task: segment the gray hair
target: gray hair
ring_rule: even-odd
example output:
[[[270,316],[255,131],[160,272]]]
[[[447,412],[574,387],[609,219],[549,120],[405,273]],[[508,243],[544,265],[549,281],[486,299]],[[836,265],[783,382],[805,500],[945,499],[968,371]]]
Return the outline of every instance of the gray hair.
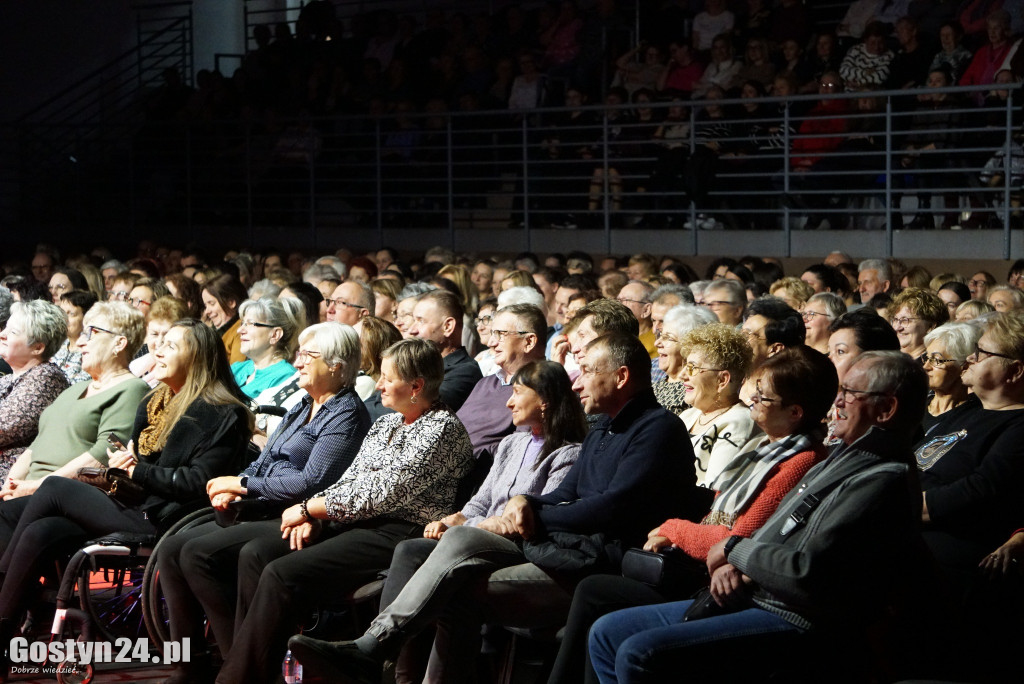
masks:
[[[375,295],[370,285],[364,282],[356,280],[348,280],[347,283],[352,283],[358,285],[361,291],[358,304],[364,307],[368,313],[368,315],[373,315],[375,311]]]
[[[667,304],[674,306],[681,304],[695,304],[695,299],[693,293],[688,286],[673,283],[669,283],[660,286],[653,291],[650,295],[650,299],[651,303],[662,305]],[[673,303],[668,300],[677,300]]]
[[[691,282],[687,285],[695,299],[699,297],[702,297],[707,288],[713,281],[708,280],[700,280]]]
[[[100,267],[100,271],[111,269],[115,269],[118,274],[128,269],[125,264],[119,260],[115,259],[111,259],[102,263]]]
[[[955,359],[959,364],[963,364],[967,357],[974,353],[977,342],[983,332],[981,327],[965,322],[951,322],[942,325],[930,331],[925,335],[924,340],[926,346],[937,340],[945,344],[947,353]]]
[[[302,276],[302,280],[315,285],[324,280],[332,280],[341,281],[344,277],[332,266],[318,263],[314,263],[304,270]]]
[[[704,292],[705,298],[711,290],[719,290],[723,292],[734,306],[745,306],[747,301],[745,285],[739,281],[728,279],[719,279],[709,283]]]
[[[88,326],[98,319],[103,319],[106,327],[112,328],[113,332],[125,336],[127,343],[124,353],[126,359],[125,363],[131,360],[142,345],[144,340],[145,330],[145,317],[141,312],[124,302],[109,302],[99,301],[86,312],[83,321],[84,326]]]
[[[718,319],[714,312],[706,307],[689,304],[680,304],[668,310],[665,315],[663,330],[671,333],[679,337],[692,330],[711,323],[717,323]]]
[[[266,324],[282,329],[282,336],[274,346],[275,356],[286,359],[291,359],[297,345],[297,334],[303,326],[305,317],[302,311],[303,305],[298,300],[289,298],[281,299],[269,296],[253,300],[247,300],[240,305],[238,312],[239,318],[243,319],[249,316],[255,318],[257,322]]]
[[[873,361],[869,374],[869,386],[866,390],[893,396],[897,399],[897,413],[888,427],[895,434],[911,435],[913,428],[919,425],[924,412],[927,399],[928,378],[921,364],[915,359],[899,351],[871,351],[863,353],[854,360],[850,367]],[[866,396],[866,400],[878,399],[878,396]]]
[[[424,294],[433,290],[438,289],[436,286],[421,282],[406,284],[399,293],[396,302],[400,302],[406,299],[413,298],[418,298]]]
[[[327,322],[313,325],[302,331],[299,335],[299,341],[304,344],[311,339],[315,341],[320,350],[322,360],[328,365],[339,365],[341,369],[340,379],[344,387],[352,386],[359,371],[361,360],[361,345],[357,334],[351,326],[335,322]]]
[[[64,312],[59,306],[44,300],[32,300],[25,302],[14,302],[10,308],[11,316],[17,314],[23,316],[25,323],[25,332],[30,344],[43,343],[44,347],[41,361],[47,361],[60,349],[67,337],[67,318]]]
[[[253,283],[248,292],[249,298],[253,300],[257,300],[263,297],[277,297],[283,288],[271,280],[265,278]]]
[[[503,291],[498,297],[498,308],[501,309],[516,304],[528,304],[536,307],[542,311],[546,309],[543,295],[533,287],[523,286],[516,286]]]
[[[14,302],[13,296],[10,290],[0,284],[0,329],[5,326],[10,314],[11,306]]]
[[[1024,292],[1015,288],[1005,285],[998,285],[988,289],[986,300],[990,298],[993,293],[1000,292],[1009,292],[1014,302],[1014,309],[1024,309]]]
[[[861,262],[858,267],[858,274],[868,270],[873,270],[877,271],[877,276],[879,281],[892,281],[892,273],[891,268],[888,262],[882,259],[868,259]]]
[[[826,313],[831,321],[846,313],[847,309],[844,299],[833,292],[823,292],[812,295],[805,304],[816,302],[822,302]]]
[[[643,291],[642,300],[645,303],[650,303],[652,300],[652,296],[655,289],[651,284],[641,280],[628,280],[625,286],[632,285],[639,285]]]
[[[335,271],[340,279],[344,280],[347,276],[348,273],[346,263],[334,255],[326,255],[320,257],[315,260],[314,264],[329,266],[331,268]]]

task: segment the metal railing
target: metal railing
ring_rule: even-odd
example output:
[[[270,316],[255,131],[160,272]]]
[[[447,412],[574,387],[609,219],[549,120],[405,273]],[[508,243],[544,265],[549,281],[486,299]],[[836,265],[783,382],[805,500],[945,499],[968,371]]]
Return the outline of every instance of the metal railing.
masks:
[[[151,122],[142,128],[130,121],[80,128],[50,124],[21,124],[15,132],[19,141],[94,137],[118,142],[96,157],[33,145],[18,149],[23,163],[18,187],[23,225],[73,221],[84,226],[231,226],[243,229],[250,239],[261,226],[284,227],[317,243],[319,231],[354,228],[383,242],[386,231],[397,229],[445,230],[454,246],[457,231],[517,231],[528,248],[537,232],[554,227],[576,227],[580,234],[602,233],[609,252],[614,234],[641,228],[672,228],[671,235],[686,235],[690,253],[702,253],[701,238],[718,228],[779,234],[789,256],[796,235],[809,235],[808,220],[828,220],[834,233],[841,227],[885,235],[884,252],[892,255],[894,235],[914,228],[948,226],[1001,230],[1003,259],[1010,256],[1023,154],[1014,139],[1020,88],[1011,85],[1005,99],[988,100],[985,108],[966,104],[985,88],[958,88],[761,99],[761,114],[706,121],[706,102],[692,102],[682,117],[659,126],[614,118],[634,107],[583,107],[576,122],[567,121],[570,109],[417,113],[255,121]],[[960,98],[962,103],[932,112],[918,108],[917,96],[937,92]],[[850,113],[817,115],[812,107],[821,100],[849,102]],[[43,153],[67,158],[45,174],[34,172]],[[839,118],[847,129],[812,133],[815,125]],[[817,157],[808,172],[794,170],[799,156]],[[651,104],[658,120],[677,104]],[[718,100],[730,112],[752,100]],[[937,149],[928,149],[928,139],[942,140]]]

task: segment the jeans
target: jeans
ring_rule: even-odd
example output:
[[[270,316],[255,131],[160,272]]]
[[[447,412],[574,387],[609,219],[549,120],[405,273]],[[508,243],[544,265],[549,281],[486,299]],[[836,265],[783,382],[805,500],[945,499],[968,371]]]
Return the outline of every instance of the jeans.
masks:
[[[624,684],[678,681],[683,677],[691,681],[721,681],[723,674],[732,680],[745,666],[762,676],[801,635],[803,631],[766,610],[755,608],[683,623],[683,616],[693,601],[679,602],[625,609],[607,615],[596,621],[589,636],[589,649],[592,663],[601,684],[616,682]]]

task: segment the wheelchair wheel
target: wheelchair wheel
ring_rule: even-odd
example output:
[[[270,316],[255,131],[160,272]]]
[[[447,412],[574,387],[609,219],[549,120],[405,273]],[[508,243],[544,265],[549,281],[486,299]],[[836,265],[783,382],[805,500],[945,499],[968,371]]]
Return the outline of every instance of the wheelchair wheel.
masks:
[[[95,567],[87,562],[82,564],[78,577],[78,592],[82,610],[88,614],[99,638],[113,643],[120,638],[127,638],[133,641],[146,635],[143,617],[142,591],[143,569],[139,564],[140,559],[127,556],[99,556],[94,557]]]
[[[184,531],[213,520],[214,516],[211,507],[194,512],[183,518],[169,529],[153,549],[142,577],[141,593],[142,599],[142,614],[151,649],[162,652],[163,644],[170,639],[169,622],[166,606],[159,584],[158,556],[163,540],[169,536]]]
[[[56,669],[56,679],[59,684],[91,684],[94,674],[94,668],[92,664],[84,664],[77,662],[68,661],[58,665]]]

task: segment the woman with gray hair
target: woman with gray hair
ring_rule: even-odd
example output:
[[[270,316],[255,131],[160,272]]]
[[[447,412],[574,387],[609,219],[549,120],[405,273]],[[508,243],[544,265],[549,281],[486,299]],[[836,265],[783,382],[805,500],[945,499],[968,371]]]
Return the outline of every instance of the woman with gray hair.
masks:
[[[257,506],[260,515],[247,517],[252,521],[222,527],[215,521],[189,529],[162,543],[158,563],[161,587],[166,598],[172,639],[191,638],[200,644],[204,638],[202,602],[210,600],[207,588],[190,580],[194,574],[189,564],[197,561],[211,567],[231,568],[231,573],[236,572],[239,551],[245,543],[266,533],[266,527],[255,520],[278,516],[286,507],[324,490],[341,478],[353,461],[370,427],[370,418],[352,386],[359,368],[361,351],[358,336],[350,326],[331,322],[311,326],[302,331],[296,361],[300,376],[301,400],[290,410],[258,458],[236,476],[216,477],[207,483],[207,493],[215,510],[227,512],[245,502],[247,507]],[[192,681],[209,668],[207,660],[193,657],[193,662],[178,664],[173,681]],[[210,627],[219,638],[233,630],[221,610],[208,611]],[[232,517],[218,512],[224,522]],[[233,594],[229,603],[234,606]]]
[[[682,380],[685,363],[680,340],[686,333],[704,325],[717,322],[717,317],[710,309],[692,304],[680,304],[670,309],[665,315],[662,330],[655,343],[658,354],[658,367],[667,374],[666,380],[655,382],[652,387],[657,401],[665,408],[677,414],[688,408],[684,398],[685,386]]]
[[[943,324],[929,332],[924,339],[926,347],[923,363],[929,382],[929,400],[922,421],[922,426],[926,434],[941,420],[953,417],[958,410],[971,410],[977,407],[977,398],[969,394],[960,377],[965,368],[967,357],[974,353],[983,327],[969,323],[953,323]]]
[[[13,372],[0,378],[0,479],[5,478],[16,458],[26,450],[38,433],[40,415],[70,384],[62,369],[48,362],[66,339],[67,326],[64,314],[59,307],[40,299],[23,303],[13,303],[7,324],[0,333],[0,355],[10,366]]]
[[[830,327],[833,321],[846,312],[847,308],[843,298],[836,294],[829,292],[821,292],[811,296],[802,308],[802,316],[805,328],[805,344],[824,354],[828,354],[828,343],[830,335]]]

